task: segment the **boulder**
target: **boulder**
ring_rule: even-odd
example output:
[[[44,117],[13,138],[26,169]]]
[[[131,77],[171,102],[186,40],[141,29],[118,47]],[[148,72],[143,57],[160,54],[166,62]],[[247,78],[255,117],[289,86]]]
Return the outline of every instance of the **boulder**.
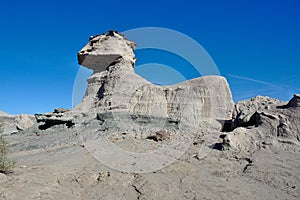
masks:
[[[34,116],[30,115],[20,114],[21,115],[16,115],[15,118],[15,124],[17,128],[17,129],[22,130],[24,130],[33,126],[35,123],[36,122]]]
[[[94,70],[94,72],[100,72],[104,71],[111,65],[120,57],[130,60],[134,63],[135,61],[133,50],[135,46],[135,43],[127,39],[121,34],[115,31],[110,30],[108,34],[103,34],[90,37],[88,44],[78,53],[78,62],[79,64],[88,68]]]

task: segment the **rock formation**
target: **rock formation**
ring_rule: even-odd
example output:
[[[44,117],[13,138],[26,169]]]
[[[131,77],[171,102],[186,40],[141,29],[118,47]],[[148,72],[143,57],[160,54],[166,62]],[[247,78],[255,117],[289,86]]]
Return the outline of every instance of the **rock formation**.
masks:
[[[2,126],[2,134],[9,134],[16,133],[20,131],[24,130],[33,126],[35,122],[36,123],[34,116],[30,115],[23,114],[17,115],[10,115],[4,112],[0,111],[0,123]]]
[[[109,33],[91,37],[89,42],[78,54],[79,63],[95,72],[88,80],[88,87],[83,102],[70,111],[65,109],[56,109],[51,113],[38,114],[26,117],[1,114],[0,118],[18,131],[6,131],[5,139],[11,144],[12,150],[10,157],[18,162],[13,174],[7,175],[0,174],[0,199],[271,199],[299,199],[300,193],[300,159],[300,120],[299,95],[295,95],[293,99],[288,103],[267,97],[260,96],[233,104],[230,90],[225,77],[206,77],[198,78],[168,87],[156,86],[134,73],[135,58],[133,51],[135,44],[116,32],[111,30]],[[20,120],[26,123],[16,123]]]
[[[225,136],[223,140],[223,148],[232,147],[238,149],[242,149],[249,152],[254,152],[261,148],[265,147],[267,145],[271,145],[275,142],[284,143],[291,143],[296,145],[300,145],[300,126],[299,122],[300,118],[300,110],[294,105],[297,105],[296,99],[298,95],[295,95],[293,99],[287,104],[276,99],[271,99],[273,98],[259,96],[249,100],[238,102],[235,106],[234,115],[234,119],[232,123],[232,131]]]
[[[295,94],[294,96],[287,105],[287,107],[300,107],[300,94]]]
[[[74,109],[83,112],[102,112],[106,111],[115,112],[128,112],[132,114],[145,115],[155,117],[170,118],[175,121],[180,121],[194,127],[199,127],[201,121],[210,120],[219,120],[219,122],[229,119],[231,119],[233,107],[232,95],[227,82],[225,78],[215,76],[198,78],[179,84],[167,87],[159,86],[152,84],[134,72],[135,57],[133,52],[135,44],[127,39],[121,34],[111,30],[108,34],[103,34],[98,36],[92,37],[89,42],[78,54],[79,64],[95,71],[88,81],[88,88],[86,94],[82,103]],[[213,124],[220,129],[222,124]]]

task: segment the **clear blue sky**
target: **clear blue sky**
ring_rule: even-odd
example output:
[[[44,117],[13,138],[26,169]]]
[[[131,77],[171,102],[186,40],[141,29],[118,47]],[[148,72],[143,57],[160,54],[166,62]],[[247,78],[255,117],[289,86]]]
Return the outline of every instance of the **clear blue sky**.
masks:
[[[77,62],[77,53],[86,43],[90,35],[95,35],[113,29],[121,32],[129,29],[141,27],[163,27],[179,31],[190,36],[202,45],[214,60],[223,76],[227,77],[236,101],[258,95],[268,95],[288,101],[292,94],[300,91],[300,1],[296,0],[226,0],[166,1],[162,0],[140,1],[127,1],[119,0],[109,1],[45,0],[41,1],[33,0],[1,1],[0,14],[0,23],[1,27],[0,36],[0,86],[0,109],[9,113],[40,113],[50,111],[57,107],[72,108],[72,93],[73,85],[79,66]]]

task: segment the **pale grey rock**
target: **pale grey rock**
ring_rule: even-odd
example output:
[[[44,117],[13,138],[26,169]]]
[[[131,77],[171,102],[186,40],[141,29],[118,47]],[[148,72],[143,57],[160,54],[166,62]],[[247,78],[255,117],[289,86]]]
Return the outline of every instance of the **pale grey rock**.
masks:
[[[100,72],[104,71],[111,65],[119,58],[121,57],[132,62],[132,65],[135,61],[133,50],[135,46],[135,43],[128,40],[121,34],[115,31],[109,31],[109,34],[104,34],[91,37],[88,44],[78,53],[78,60],[79,64],[88,68],[94,70],[94,72]]]
[[[0,116],[0,123],[2,127],[0,133],[4,135],[13,133],[18,131],[17,128],[14,123],[15,121],[13,116],[5,115],[7,116]]]
[[[233,114],[233,118],[234,120],[232,126],[233,129],[237,127],[243,127],[253,125],[257,124],[256,123],[255,113],[257,112],[264,111],[268,112],[268,110],[272,110],[276,109],[276,106],[283,105],[285,104],[277,99],[262,96],[258,96],[249,100],[241,101],[236,104],[235,107]]]
[[[19,114],[21,115],[16,115],[15,118],[15,124],[17,128],[17,129],[22,130],[24,130],[31,127],[35,124],[35,118],[31,115]]]
[[[242,150],[246,152],[254,152],[268,144],[266,141],[274,141],[270,144],[275,144],[279,142],[284,143],[289,143],[295,145],[300,145],[300,127],[299,123],[300,117],[300,110],[293,106],[286,106],[286,103],[267,97],[259,97],[261,96],[249,100],[238,102],[235,106],[235,111],[234,113],[236,118],[233,121],[232,131],[225,135],[220,149],[227,149],[232,148],[238,150]],[[296,94],[290,102],[295,102]]]
[[[6,182],[7,180],[7,176],[5,174],[1,173],[0,174],[0,184],[2,184]]]
[[[35,118],[34,116],[25,114],[15,115],[10,115],[5,113],[2,115],[0,115],[0,123],[2,126],[2,134],[6,135],[9,134],[14,133],[25,130],[31,127],[36,123]]]
[[[198,78],[171,86],[157,86],[149,82],[133,72],[135,59],[133,51],[136,45],[117,32],[112,31],[108,34],[103,34],[99,36],[92,37],[88,44],[78,54],[79,63],[88,68],[94,70],[93,74],[88,80],[88,88],[82,103],[77,106],[73,111],[82,112],[92,112],[97,113],[110,111],[115,112],[126,112],[139,115],[146,115],[150,117],[166,118],[170,118],[176,121],[180,121],[192,127],[197,131],[206,124],[210,124],[212,129],[222,129],[222,121],[231,119],[233,107],[232,95],[227,82],[225,78],[217,76],[210,76]]]
[[[300,94],[295,94],[293,98],[291,99],[287,105],[287,107],[300,107]]]

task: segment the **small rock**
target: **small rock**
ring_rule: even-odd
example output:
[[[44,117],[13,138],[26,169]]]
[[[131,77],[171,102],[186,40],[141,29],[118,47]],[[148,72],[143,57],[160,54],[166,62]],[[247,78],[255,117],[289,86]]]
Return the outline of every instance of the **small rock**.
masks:
[[[7,176],[5,174],[1,173],[0,174],[0,183],[6,182],[7,180]]]
[[[162,130],[157,132],[156,133],[154,136],[150,136],[146,139],[151,139],[158,142],[159,141],[161,141],[166,140],[170,138],[170,133],[166,130]]]
[[[64,113],[70,111],[70,110],[63,108],[55,108],[54,111],[54,113]]]

